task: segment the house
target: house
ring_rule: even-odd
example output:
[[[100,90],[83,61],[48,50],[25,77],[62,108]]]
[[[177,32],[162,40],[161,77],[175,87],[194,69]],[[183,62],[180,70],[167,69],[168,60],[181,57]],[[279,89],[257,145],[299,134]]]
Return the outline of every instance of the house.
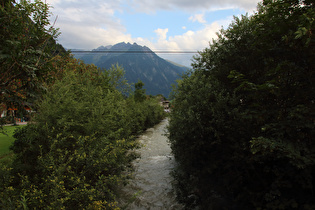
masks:
[[[168,101],[162,101],[162,105],[164,108],[165,109],[169,109],[170,107],[170,102]]]
[[[11,121],[11,122],[15,120],[17,122],[21,122],[30,120],[29,119],[29,114],[32,112],[30,107],[26,105],[25,104],[23,108],[20,112],[18,109],[18,108],[12,106],[12,107],[7,108],[5,104],[1,104],[0,107],[0,117],[2,118],[6,118],[7,123],[8,122]]]

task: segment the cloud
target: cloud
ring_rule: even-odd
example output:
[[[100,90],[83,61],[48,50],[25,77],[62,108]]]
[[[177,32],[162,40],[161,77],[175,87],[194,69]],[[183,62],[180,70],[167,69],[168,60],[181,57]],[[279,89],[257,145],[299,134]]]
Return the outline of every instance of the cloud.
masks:
[[[83,0],[65,0],[61,1],[49,0],[46,2],[54,7],[50,10],[54,15],[51,19],[51,24],[55,19],[58,16],[55,27],[60,29],[61,34],[58,40],[65,48],[88,49],[92,49],[102,45],[107,45],[123,41],[131,41],[131,35],[126,33],[126,29],[121,23],[119,19],[115,17],[115,12],[120,11],[121,10],[119,0],[110,2],[110,3],[99,0],[93,0],[89,1]]]
[[[164,29],[161,29],[159,28],[154,31],[157,35],[160,41],[161,40],[165,40],[167,36],[168,28]]]
[[[206,23],[206,20],[204,18],[204,14],[196,14],[196,15],[189,17],[189,20],[193,21],[191,22],[196,22],[196,21],[200,23]]]
[[[125,34],[118,30],[109,28],[105,29],[93,26],[89,26],[81,27],[81,26],[68,23],[64,23],[59,26],[62,28],[62,33],[57,42],[61,42],[64,47],[72,49],[76,49],[89,50],[94,49],[102,45],[106,46],[107,45],[113,44],[125,41],[126,42],[132,42],[133,40],[130,34]]]
[[[210,0],[206,1],[202,0],[119,0],[112,1],[95,0],[47,0],[48,3],[52,4],[55,8],[51,10],[54,15],[59,17],[55,27],[60,28],[61,35],[58,40],[64,47],[69,48],[83,49],[87,50],[96,48],[102,45],[112,45],[121,42],[135,42],[141,45],[145,45],[154,50],[167,50],[194,51],[201,50],[209,46],[209,41],[216,37],[216,32],[220,30],[221,25],[228,25],[232,19],[231,17],[221,21],[217,21],[213,23],[207,23],[204,17],[206,10],[218,10],[226,8],[240,8],[247,10],[256,6],[258,0]],[[116,14],[126,12],[126,8],[130,11],[134,12],[139,11],[142,13],[150,13],[155,11],[164,10],[185,11],[191,22],[197,22],[202,23],[202,27],[195,31],[187,30],[191,28],[191,23],[185,22],[179,24],[183,24],[182,29],[174,35],[174,28],[170,26],[161,26],[157,25],[153,37],[136,37],[126,31],[126,28]],[[168,36],[171,30],[173,36]],[[52,23],[56,17],[52,17]],[[174,60],[178,59],[179,64],[179,55]],[[185,62],[190,62],[188,58]],[[178,25],[179,30],[181,25]]]
[[[151,42],[153,41],[146,39],[138,40],[137,44],[145,45],[149,47],[153,50],[179,51],[194,51],[201,50],[209,46],[209,41],[217,37],[216,33],[221,27],[221,22],[215,22],[211,24],[205,24],[203,29],[196,31],[192,31],[190,30],[180,35],[172,36],[167,37],[168,29],[159,29],[155,30],[155,31],[159,39],[155,42]]]
[[[154,51],[170,51],[168,52],[177,51],[183,52],[188,51],[192,51],[197,52],[195,53],[170,53],[158,54],[163,58],[173,61],[186,66],[190,66],[193,54],[194,55],[199,51],[203,50],[205,48],[209,47],[209,44],[212,40],[217,38],[216,32],[220,30],[222,25],[225,25],[229,23],[233,17],[229,17],[229,19],[219,21],[209,24],[204,24],[203,28],[197,31],[192,31],[190,30],[180,35],[172,36],[167,37],[167,29],[157,29],[156,32],[159,38],[157,42],[153,42],[147,39],[137,40],[133,40],[141,45],[145,45]]]
[[[52,10],[53,14],[58,15],[62,22],[78,22],[81,24],[85,25],[104,26],[108,25],[112,26],[119,25],[119,19],[115,18],[114,14],[118,7],[114,4],[110,4],[99,1],[94,4],[90,4],[86,1],[70,0],[74,2],[69,2],[69,0],[65,2],[61,2],[54,4],[54,8]]]
[[[177,35],[172,37],[169,37],[169,42],[173,42],[178,44],[179,49],[190,50],[199,50],[204,49],[204,48],[209,46],[209,41],[213,40],[212,39],[217,37],[216,32],[220,29],[220,25],[216,22],[211,24],[207,25],[202,29],[198,31],[188,31],[181,35]]]
[[[138,11],[143,11],[147,13],[153,12],[157,10],[169,10],[177,8],[186,10],[191,11],[196,10],[194,11],[201,10],[213,10],[219,8],[240,8],[245,11],[250,12],[256,8],[257,4],[260,0],[206,0],[208,1],[202,0],[193,0],[195,1],[187,0],[133,0],[131,6]]]

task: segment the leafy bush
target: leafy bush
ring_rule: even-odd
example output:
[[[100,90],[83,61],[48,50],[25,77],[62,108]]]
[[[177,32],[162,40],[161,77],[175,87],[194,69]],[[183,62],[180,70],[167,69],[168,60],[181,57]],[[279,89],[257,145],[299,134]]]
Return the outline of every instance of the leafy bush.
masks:
[[[169,128],[171,145],[176,159],[179,164],[175,174],[179,199],[186,204],[188,208],[198,205],[203,209],[315,209],[315,201],[313,192],[315,164],[314,123],[315,111],[314,102],[314,55],[314,4],[308,1],[278,0],[280,1],[264,1],[258,8],[258,12],[252,17],[244,16],[235,20],[227,30],[222,30],[218,35],[218,39],[211,44],[209,48],[202,51],[193,64],[193,71],[184,76],[174,91],[174,99]]]
[[[0,55],[0,82],[1,86],[0,103],[12,108],[20,106],[24,107],[26,101],[32,103],[36,98],[40,96],[44,89],[42,84],[51,77],[52,71],[51,64],[53,59],[56,54],[67,54],[64,48],[60,45],[56,44],[55,40],[59,34],[57,29],[50,25],[49,20],[49,6],[41,1],[25,1],[5,0],[0,2],[0,19],[1,23],[0,34],[0,44],[1,48]]]
[[[140,80],[139,82],[135,84],[135,90],[133,94],[132,93],[128,100],[129,113],[132,117],[132,122],[131,122],[133,129],[134,130],[138,131],[142,131],[156,124],[166,117],[166,115],[164,111],[163,112],[163,107],[159,105],[159,97],[150,97],[146,95],[145,94],[145,89],[141,89],[144,85]]]
[[[11,168],[2,168],[0,185],[3,190],[0,191],[0,206],[4,208],[14,207],[19,208],[23,206],[30,208],[48,208],[59,209],[63,208],[88,209],[117,209],[116,194],[117,186],[125,184],[132,169],[131,161],[138,157],[132,150],[139,146],[133,136],[150,124],[144,123],[154,111],[146,111],[153,109],[163,110],[157,103],[155,107],[152,101],[145,101],[138,104],[131,98],[127,99],[116,89],[122,79],[115,76],[121,75],[121,69],[113,68],[102,73],[94,66],[87,66],[81,63],[72,62],[61,80],[54,81],[55,83],[43,97],[38,107],[38,112],[33,121],[13,135],[17,138],[12,148],[16,156]],[[162,115],[152,115],[154,121],[150,123],[156,123],[161,119]],[[135,113],[140,113],[141,110],[144,114],[140,120]],[[141,126],[134,127],[133,122],[141,121]]]
[[[14,163],[0,164],[0,208],[5,209],[100,209],[117,209],[115,190],[117,186],[125,183],[128,177],[128,172],[132,170],[131,161],[137,156],[132,150],[138,146],[133,137],[148,126],[158,122],[163,116],[162,108],[156,103],[151,100],[144,100],[140,102],[135,102],[133,97],[127,98],[121,93],[126,91],[127,84],[123,77],[123,70],[118,66],[114,66],[110,70],[101,72],[93,65],[87,65],[73,58],[59,45],[53,40],[59,36],[58,30],[49,26],[49,5],[37,0],[35,2],[6,0],[0,3],[0,43],[1,47],[0,56],[0,83],[4,93],[0,93],[0,103],[9,107],[23,107],[25,102],[31,103],[37,112],[32,122],[14,134],[16,140],[12,148],[15,154]],[[42,100],[36,103],[38,99]]]

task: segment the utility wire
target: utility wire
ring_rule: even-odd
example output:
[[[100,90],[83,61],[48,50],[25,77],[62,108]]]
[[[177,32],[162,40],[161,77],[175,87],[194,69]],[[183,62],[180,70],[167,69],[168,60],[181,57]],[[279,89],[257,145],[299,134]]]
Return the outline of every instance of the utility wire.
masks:
[[[153,53],[157,54],[160,53],[164,53],[185,54],[190,54],[194,53],[195,54],[199,52],[197,51],[177,51],[161,50],[155,51],[147,50],[149,51],[144,51],[138,50],[140,51],[135,51],[111,50],[102,51],[92,50],[93,51],[85,50],[73,50],[70,52],[75,54],[78,53],[88,53],[93,54],[104,53],[138,53],[136,54],[143,53]]]

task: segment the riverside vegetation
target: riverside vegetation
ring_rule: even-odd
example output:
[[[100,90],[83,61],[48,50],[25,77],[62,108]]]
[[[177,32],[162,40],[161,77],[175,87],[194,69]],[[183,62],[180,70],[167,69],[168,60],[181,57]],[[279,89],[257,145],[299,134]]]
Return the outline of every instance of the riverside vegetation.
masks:
[[[174,174],[177,181],[176,187],[178,196],[188,209],[198,206],[202,209],[315,209],[315,143],[314,139],[315,133],[315,74],[315,42],[314,37],[315,18],[314,1],[304,0],[264,0],[258,7],[257,12],[252,16],[243,16],[235,19],[226,30],[221,30],[218,34],[218,39],[196,56],[192,71],[184,76],[173,93],[173,109],[170,115],[169,136],[173,153],[179,165]]]
[[[197,206],[201,209],[314,209],[314,173],[315,169],[314,120],[315,116],[314,97],[314,49],[314,4],[312,0],[264,0],[258,7],[258,11],[251,17],[245,16],[238,18],[225,30],[220,31],[218,39],[196,57],[192,71],[186,74],[174,90],[173,110],[170,116],[169,135],[172,150],[179,165],[174,173],[178,198],[189,209]],[[39,208],[118,209],[116,187],[127,181],[131,162],[137,155],[131,151],[138,146],[132,136],[161,117],[164,113],[154,100],[144,97],[141,82],[136,85],[135,93],[128,97],[123,93],[126,89],[121,76],[123,72],[119,66],[103,72],[92,65],[86,65],[72,58],[53,41],[58,35],[57,30],[48,27],[48,7],[40,1],[16,3],[12,0],[5,0],[0,3],[0,35],[1,103],[18,107],[26,100],[32,103],[37,110],[34,122],[19,130],[15,135],[17,140],[12,147],[15,154],[12,163],[0,166],[0,206],[4,209]]]
[[[14,135],[16,139],[12,147],[15,157],[10,165],[2,166],[1,173],[2,178],[0,182],[1,188],[0,204],[4,209],[25,207],[32,208],[51,208],[55,209],[70,208],[80,209],[85,208],[96,209],[100,208],[113,209],[117,208],[115,189],[120,185],[127,183],[128,173],[132,171],[131,163],[137,156],[132,150],[139,146],[133,136],[160,121],[164,116],[164,111],[155,99],[148,99],[138,103],[133,97],[126,98],[114,86],[113,78],[105,73],[100,73],[95,67],[94,72],[89,68],[87,72],[79,73],[69,72],[62,79],[55,82],[43,97],[38,106],[38,113],[28,125],[18,130]]]
[[[146,96],[140,80],[136,85],[135,91],[131,92],[128,84],[123,77],[125,71],[117,65],[107,70],[100,69],[93,65],[87,65],[80,61],[73,58],[54,42],[57,32],[53,28],[48,29],[48,7],[39,0],[32,3],[25,1],[18,3],[9,0],[1,3],[0,19],[4,26],[0,30],[2,48],[0,53],[1,79],[1,104],[22,108],[26,101],[31,104],[36,113],[27,125],[17,130],[14,135],[16,139],[11,147],[14,154],[11,160],[0,164],[0,209],[119,209],[117,202],[117,187],[126,184],[132,171],[132,161],[138,156],[133,150],[140,146],[134,138],[145,129],[159,122],[166,116],[156,98]]]

